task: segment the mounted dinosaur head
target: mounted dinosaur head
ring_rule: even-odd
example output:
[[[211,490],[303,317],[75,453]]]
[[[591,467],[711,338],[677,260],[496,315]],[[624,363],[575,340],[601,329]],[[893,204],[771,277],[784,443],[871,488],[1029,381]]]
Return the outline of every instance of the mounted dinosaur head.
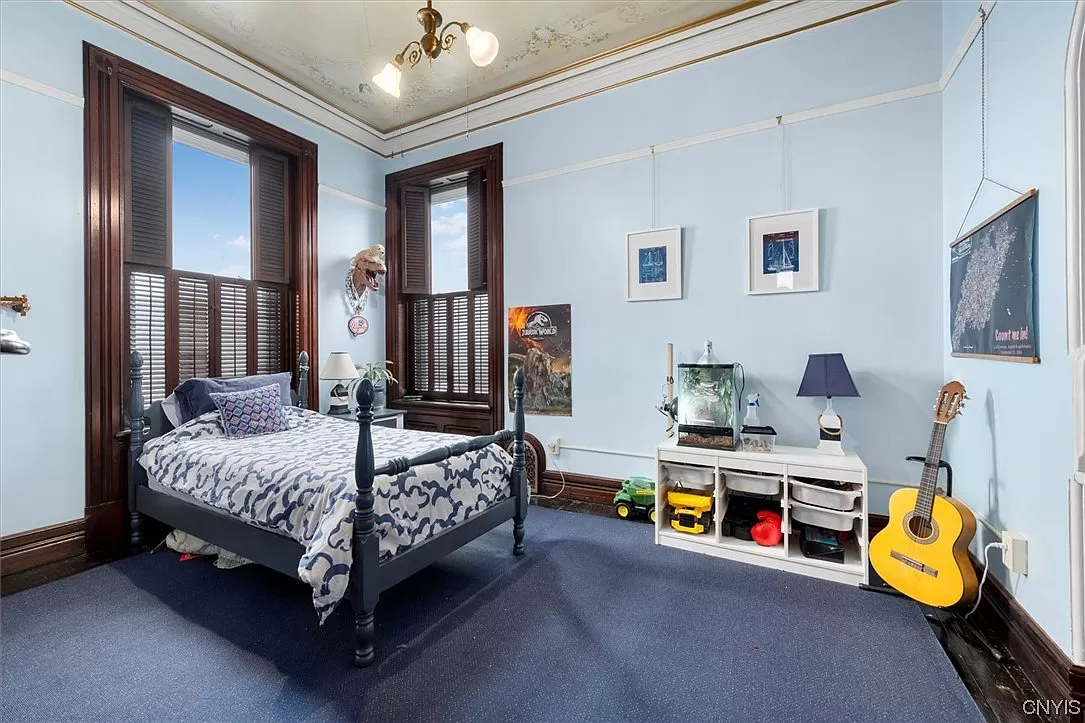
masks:
[[[386,275],[387,268],[383,258],[385,250],[383,246],[378,244],[358,252],[352,259],[351,266],[350,281],[355,291],[360,294],[366,289],[377,291],[380,287],[380,277]]]

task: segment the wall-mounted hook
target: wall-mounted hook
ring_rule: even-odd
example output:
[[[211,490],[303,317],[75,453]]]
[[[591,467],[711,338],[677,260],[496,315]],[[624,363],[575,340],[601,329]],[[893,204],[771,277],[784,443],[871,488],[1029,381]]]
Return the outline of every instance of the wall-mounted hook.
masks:
[[[0,307],[7,307],[24,317],[27,315],[31,307],[28,297],[26,294],[19,296],[0,296]]]

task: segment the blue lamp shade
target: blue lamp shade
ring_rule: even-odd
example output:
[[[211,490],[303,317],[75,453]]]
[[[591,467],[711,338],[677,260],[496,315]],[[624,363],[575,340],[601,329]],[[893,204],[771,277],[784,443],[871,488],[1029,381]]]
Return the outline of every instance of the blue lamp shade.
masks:
[[[842,354],[838,353],[811,354],[797,395],[801,397],[860,397]]]

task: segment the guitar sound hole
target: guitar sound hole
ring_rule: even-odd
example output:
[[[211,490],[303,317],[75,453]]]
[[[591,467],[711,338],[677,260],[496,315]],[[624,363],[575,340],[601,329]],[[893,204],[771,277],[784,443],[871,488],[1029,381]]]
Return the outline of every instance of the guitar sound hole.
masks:
[[[916,538],[925,539],[931,536],[933,532],[933,528],[930,521],[924,519],[919,517],[912,517],[909,521],[909,530]]]

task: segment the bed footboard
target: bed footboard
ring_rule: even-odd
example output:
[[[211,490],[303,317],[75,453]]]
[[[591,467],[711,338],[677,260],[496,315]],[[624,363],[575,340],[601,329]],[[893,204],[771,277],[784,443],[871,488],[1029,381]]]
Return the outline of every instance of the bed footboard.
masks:
[[[525,520],[529,502],[525,473],[524,450],[525,424],[523,406],[523,372],[518,370],[514,378],[514,403],[513,428],[435,448],[412,458],[396,457],[375,468],[372,433],[374,389],[370,380],[361,381],[357,390],[359,435],[356,456],[355,473],[357,489],[352,550],[352,565],[350,581],[351,602],[355,613],[355,666],[366,667],[374,661],[374,613],[384,581],[380,571],[379,536],[375,529],[373,484],[376,477],[386,475],[398,475],[417,465],[434,464],[514,438],[511,483],[514,555],[524,554]],[[406,552],[406,556],[427,554],[427,542]],[[491,524],[509,519],[507,511],[503,520],[485,520]],[[489,527],[479,526],[479,535]]]

